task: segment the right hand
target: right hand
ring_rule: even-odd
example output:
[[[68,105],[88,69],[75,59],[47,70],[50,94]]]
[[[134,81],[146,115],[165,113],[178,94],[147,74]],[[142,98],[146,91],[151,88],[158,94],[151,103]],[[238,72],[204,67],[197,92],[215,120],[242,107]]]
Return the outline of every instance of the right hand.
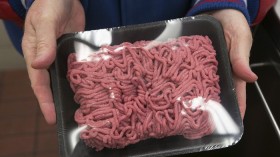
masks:
[[[83,31],[85,26],[85,16],[83,8],[79,0],[35,0],[28,12],[25,20],[24,29],[24,34],[22,42],[22,47],[24,56],[26,63],[29,76],[31,82],[31,86],[38,101],[42,112],[46,120],[50,124],[56,124],[56,117],[53,99],[52,94],[50,87],[50,81],[49,74],[47,69],[53,62],[55,58],[56,54],[56,40],[63,34],[72,32]]]
[[[244,118],[246,107],[246,82],[253,82],[257,80],[257,75],[250,69],[249,62],[250,52],[252,44],[252,36],[250,28],[246,19],[244,15],[239,11],[232,9],[223,9],[221,10],[214,11],[210,13],[210,14],[220,21],[223,27],[224,32],[227,45],[229,49],[229,56],[233,71],[233,78],[235,86],[239,107],[241,114],[242,118]]]

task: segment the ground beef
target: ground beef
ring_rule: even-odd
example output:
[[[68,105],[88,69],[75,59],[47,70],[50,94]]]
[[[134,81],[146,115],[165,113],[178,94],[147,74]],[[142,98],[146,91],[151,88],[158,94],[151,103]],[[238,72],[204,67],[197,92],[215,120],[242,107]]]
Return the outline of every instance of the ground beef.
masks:
[[[126,146],[148,138],[161,138],[176,135],[182,135],[188,139],[196,139],[211,134],[214,129],[209,113],[203,109],[203,104],[199,104],[193,105],[192,100],[199,98],[205,102],[209,100],[220,101],[219,94],[220,94],[219,77],[217,74],[217,66],[216,53],[213,47],[210,39],[206,36],[185,36],[173,39],[164,42],[152,41],[140,41],[133,43],[124,43],[120,45],[112,46],[102,46],[99,51],[93,53],[84,60],[77,60],[75,53],[70,54],[68,60],[68,77],[71,87],[75,94],[74,99],[80,106],[75,115],[75,120],[79,126],[86,126],[86,129],[81,132],[80,136],[88,146],[100,150],[105,147],[110,148],[122,148]]]

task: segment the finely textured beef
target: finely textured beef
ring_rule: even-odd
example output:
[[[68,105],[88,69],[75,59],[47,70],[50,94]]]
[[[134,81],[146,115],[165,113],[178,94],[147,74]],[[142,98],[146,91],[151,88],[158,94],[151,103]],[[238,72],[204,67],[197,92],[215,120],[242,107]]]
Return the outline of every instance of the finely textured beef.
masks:
[[[140,41],[133,43],[124,43],[120,45],[112,46],[104,46],[98,52],[94,52],[84,60],[77,60],[75,53],[69,55],[68,62],[68,77],[71,87],[75,93],[74,99],[80,106],[75,115],[75,119],[79,126],[88,126],[81,133],[80,137],[84,140],[87,145],[101,151],[104,147],[113,148],[122,148],[126,146],[148,138],[161,138],[176,135],[182,135],[188,139],[196,139],[211,134],[214,129],[209,113],[203,109],[203,105],[192,105],[192,100],[200,97],[206,102],[209,100],[220,101],[219,95],[220,91],[219,83],[219,77],[217,74],[217,65],[216,54],[209,38],[202,36],[184,36],[177,39],[169,40],[165,42],[151,41]]]

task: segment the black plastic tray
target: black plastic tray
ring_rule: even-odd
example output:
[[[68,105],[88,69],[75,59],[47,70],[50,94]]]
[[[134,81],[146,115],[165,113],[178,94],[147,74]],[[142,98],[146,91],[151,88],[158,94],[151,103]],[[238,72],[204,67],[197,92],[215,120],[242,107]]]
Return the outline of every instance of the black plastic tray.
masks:
[[[195,140],[189,140],[185,139],[181,136],[177,136],[160,139],[149,139],[127,147],[123,149],[107,149],[97,152],[90,148],[87,148],[83,142],[79,140],[77,135],[73,137],[74,132],[78,127],[74,119],[74,112],[80,106],[73,101],[73,93],[66,77],[67,71],[67,58],[69,54],[75,52],[74,43],[76,41],[84,42],[91,45],[92,49],[98,47],[89,41],[82,40],[80,33],[67,34],[63,36],[58,40],[57,55],[55,62],[50,69],[52,86],[56,110],[59,145],[60,153],[62,157],[72,157],[76,156],[83,157],[129,157],[168,156],[191,153],[223,148],[236,144],[240,140],[243,133],[243,126],[238,107],[236,96],[234,89],[227,49],[221,25],[213,18],[209,16],[197,16],[195,17],[190,17],[146,24],[108,29],[105,30],[111,32],[112,40],[111,45],[121,44],[123,42],[134,42],[140,40],[155,40],[165,29],[167,23],[172,24],[180,23],[182,29],[181,32],[181,36],[186,35],[207,35],[212,41],[217,54],[217,59],[219,63],[218,68],[218,74],[220,75],[221,97],[221,103],[239,128],[240,132],[235,135],[215,135],[215,134]],[[95,33],[101,30],[89,31]]]

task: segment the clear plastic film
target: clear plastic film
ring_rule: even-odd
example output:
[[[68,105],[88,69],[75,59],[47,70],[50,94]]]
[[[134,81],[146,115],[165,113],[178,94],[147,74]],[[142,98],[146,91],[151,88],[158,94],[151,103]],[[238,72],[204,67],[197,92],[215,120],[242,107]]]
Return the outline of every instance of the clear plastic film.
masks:
[[[207,16],[192,17],[133,26],[82,32],[65,36],[60,39],[58,51],[63,53],[64,64],[63,76],[68,83],[67,90],[74,91],[66,98],[71,104],[61,104],[62,113],[61,117],[65,122],[65,111],[72,110],[67,115],[71,120],[71,126],[62,121],[63,135],[63,144],[62,153],[74,154],[80,152],[82,148],[87,151],[76,155],[88,156],[92,155],[96,156],[121,154],[118,156],[156,156],[188,153],[221,148],[230,146],[238,142],[242,135],[243,131],[242,121],[240,115],[232,81],[231,71],[221,27],[215,20]],[[64,108],[64,105],[72,105]]]

